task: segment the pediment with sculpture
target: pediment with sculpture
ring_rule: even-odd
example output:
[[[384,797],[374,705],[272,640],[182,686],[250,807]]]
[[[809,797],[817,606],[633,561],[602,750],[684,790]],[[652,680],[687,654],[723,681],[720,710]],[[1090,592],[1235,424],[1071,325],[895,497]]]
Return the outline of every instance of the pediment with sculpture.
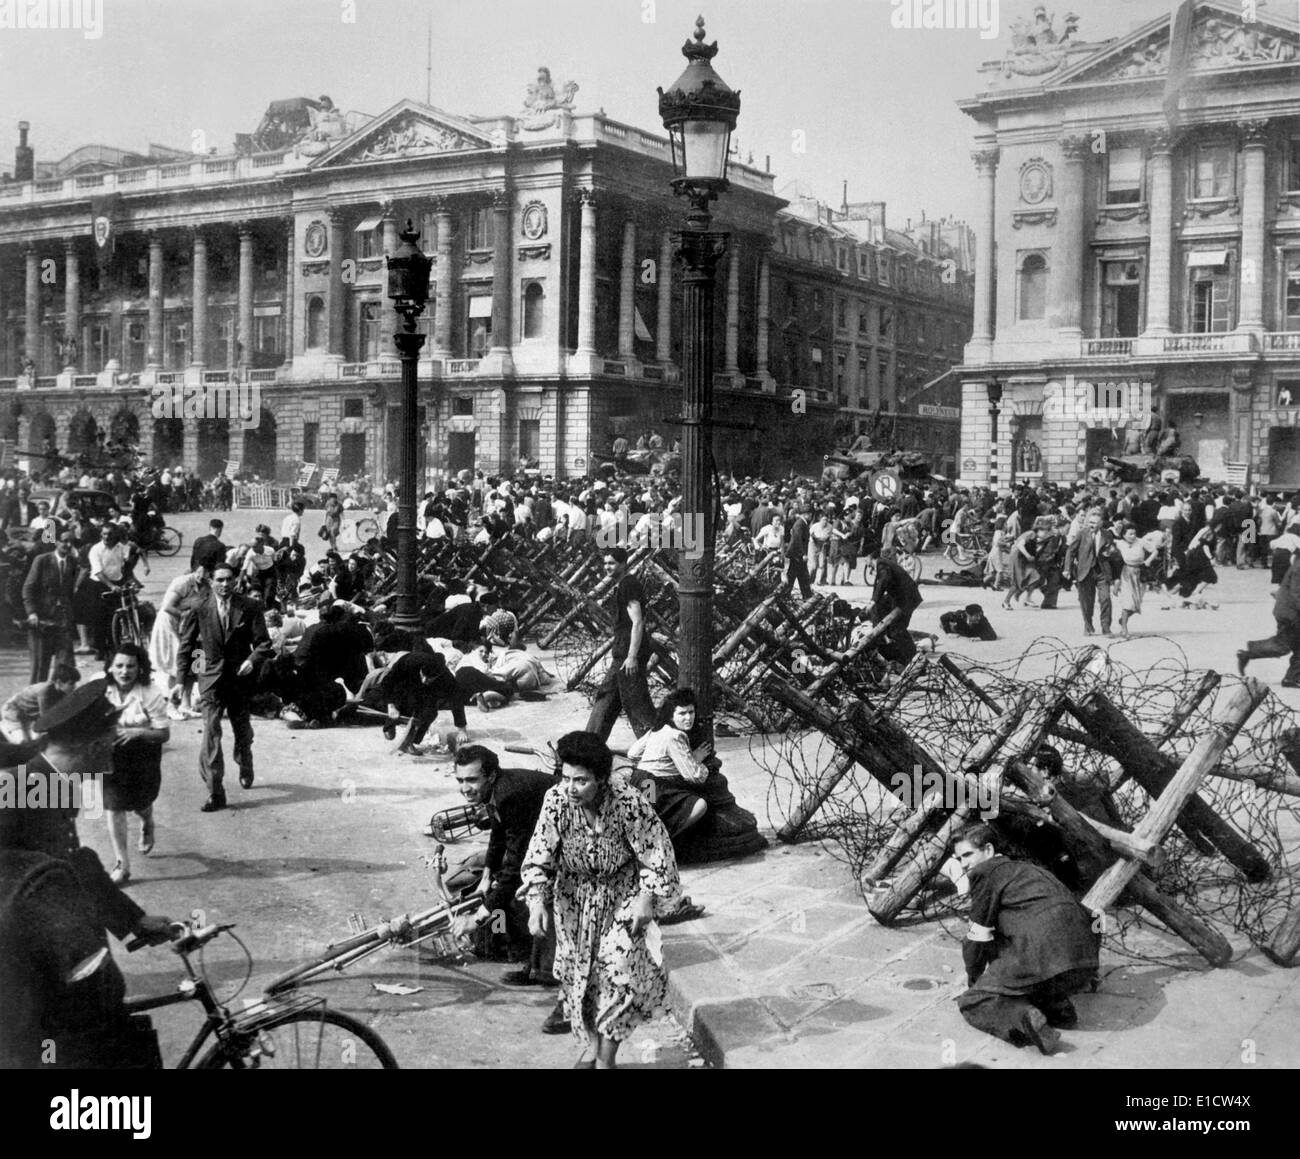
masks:
[[[1189,48],[1188,70],[1192,72],[1207,72],[1300,62],[1300,40],[1294,31],[1265,23],[1266,10],[1258,10],[1256,20],[1244,19],[1243,10],[1210,4],[1197,12]],[[1170,31],[1167,18],[1120,45],[1112,46],[1062,79],[1063,84],[1164,76],[1169,69]]]
[[[404,103],[370,121],[361,131],[344,140],[336,142],[332,150],[320,159],[319,164],[324,167],[420,157],[459,151],[492,148],[496,143],[492,137],[450,116],[444,118],[436,116],[424,106],[409,102]]]

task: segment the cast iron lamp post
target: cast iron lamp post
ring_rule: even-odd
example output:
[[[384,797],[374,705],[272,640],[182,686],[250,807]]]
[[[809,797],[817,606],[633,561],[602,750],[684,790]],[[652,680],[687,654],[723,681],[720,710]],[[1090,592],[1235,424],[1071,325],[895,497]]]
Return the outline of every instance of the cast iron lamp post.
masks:
[[[728,189],[727,172],[729,142],[740,108],[740,93],[729,88],[709,63],[719,50],[716,42],[706,46],[703,17],[698,18],[693,36],[681,49],[689,66],[667,91],[659,89],[659,114],[670,137],[675,194],[687,196],[690,204],[684,229],[673,239],[683,262],[683,367],[682,460],[683,522],[698,516],[703,531],[702,554],[691,559],[684,546],[679,554],[679,594],[678,685],[695,690],[699,716],[712,740],[713,665],[712,660],[712,616],[715,526],[712,480],[712,440],[714,345],[714,292],[717,264],[726,249],[728,234],[710,231],[709,202]]]
[[[387,293],[402,321],[402,329],[393,335],[401,363],[402,392],[401,421],[402,438],[398,508],[396,610],[391,620],[401,628],[418,627],[420,609],[416,577],[416,525],[415,515],[419,429],[418,422],[418,381],[417,360],[426,336],[417,331],[417,319],[425,310],[432,260],[421,252],[416,244],[420,236],[409,219],[397,252],[387,258]]]

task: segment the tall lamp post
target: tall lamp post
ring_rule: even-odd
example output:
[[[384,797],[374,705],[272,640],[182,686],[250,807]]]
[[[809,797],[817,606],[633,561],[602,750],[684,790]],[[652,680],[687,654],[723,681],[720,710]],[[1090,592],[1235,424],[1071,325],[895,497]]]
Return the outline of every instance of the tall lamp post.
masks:
[[[417,319],[424,312],[432,262],[417,246],[420,234],[409,220],[396,253],[387,258],[387,292],[402,323],[402,329],[393,335],[401,365],[402,393],[401,418],[402,443],[398,507],[396,611],[391,620],[402,628],[418,627],[420,608],[416,577],[416,538],[415,513],[419,430],[418,421],[418,379],[417,360],[426,336],[417,331]]]
[[[684,520],[700,517],[703,533],[702,553],[692,558],[683,545],[679,555],[679,687],[692,687],[698,700],[698,715],[712,740],[712,618],[715,524],[712,479],[712,444],[714,340],[714,293],[717,263],[726,250],[728,234],[710,231],[709,203],[728,189],[727,172],[729,142],[740,110],[740,93],[729,88],[710,65],[719,48],[716,42],[706,46],[703,17],[698,18],[693,36],[681,48],[689,66],[667,91],[659,89],[659,114],[670,137],[675,195],[686,195],[690,204],[684,229],[673,239],[683,262],[683,393],[682,480]]]

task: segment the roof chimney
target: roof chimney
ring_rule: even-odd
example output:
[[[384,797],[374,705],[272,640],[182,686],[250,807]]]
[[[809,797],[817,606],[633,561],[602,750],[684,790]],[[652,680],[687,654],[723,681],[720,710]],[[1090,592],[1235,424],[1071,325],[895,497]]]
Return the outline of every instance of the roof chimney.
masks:
[[[19,121],[18,125],[20,140],[15,152],[14,181],[29,181],[34,179],[34,151],[28,144],[28,133],[30,126],[28,121]]]

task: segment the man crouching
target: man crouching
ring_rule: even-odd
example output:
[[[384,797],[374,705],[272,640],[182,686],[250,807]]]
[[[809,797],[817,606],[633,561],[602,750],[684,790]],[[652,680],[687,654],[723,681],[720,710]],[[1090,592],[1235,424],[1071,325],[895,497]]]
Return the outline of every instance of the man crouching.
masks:
[[[1033,1044],[1044,1054],[1052,1054],[1059,1042],[1058,1028],[1074,1027],[1078,1017],[1069,996],[1089,988],[1097,976],[1099,941],[1089,914],[1058,879],[1035,863],[1010,860],[996,853],[994,832],[985,824],[975,824],[965,828],[955,842],[955,855],[971,881],[970,928],[962,949],[970,989],[958,998],[958,1008],[970,1025],[1018,1046]]]
[[[497,913],[504,916],[507,936],[512,946],[530,945],[528,965],[508,972],[501,979],[505,985],[554,987],[558,985],[552,972],[555,953],[555,936],[553,922],[543,937],[529,935],[527,906],[515,896],[521,885],[521,865],[547,793],[557,782],[553,776],[536,770],[501,768],[497,754],[485,746],[474,744],[461,746],[456,753],[454,771],[459,789],[467,804],[486,808],[491,826],[484,870],[477,889],[483,901],[475,916],[479,922],[491,921]],[[569,1026],[558,1004],[543,1024],[544,1033],[568,1033]]]

